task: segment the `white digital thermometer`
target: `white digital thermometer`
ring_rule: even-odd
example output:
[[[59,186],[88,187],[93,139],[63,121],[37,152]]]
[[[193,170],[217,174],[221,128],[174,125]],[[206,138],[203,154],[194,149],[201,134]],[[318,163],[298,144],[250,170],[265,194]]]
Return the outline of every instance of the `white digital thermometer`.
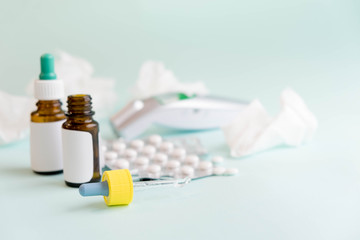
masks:
[[[185,130],[204,130],[218,128],[230,122],[240,112],[249,104],[244,101],[234,100],[212,96],[197,96],[195,95],[189,96],[183,93],[170,93],[139,100],[135,100],[126,105],[123,109],[111,117],[111,122],[118,135],[128,139],[136,138],[153,124],[157,124],[173,128]]]

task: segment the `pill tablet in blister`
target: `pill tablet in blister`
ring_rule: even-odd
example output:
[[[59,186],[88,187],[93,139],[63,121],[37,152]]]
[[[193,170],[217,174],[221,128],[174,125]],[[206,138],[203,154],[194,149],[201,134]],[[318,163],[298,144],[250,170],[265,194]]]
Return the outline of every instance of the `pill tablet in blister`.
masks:
[[[230,168],[226,169],[226,170],[224,174],[225,175],[229,175],[229,176],[238,174],[239,170],[236,168]]]
[[[153,165],[149,165],[146,169],[147,175],[147,177],[154,178],[160,178],[161,174],[161,167],[159,165],[151,164]]]
[[[216,165],[219,164],[223,163],[224,162],[224,158],[221,156],[214,156],[211,161],[212,161],[212,163]]]
[[[204,176],[208,176],[212,175],[212,173],[213,169],[211,168],[209,169],[199,169],[197,170],[197,174],[199,177]]]
[[[211,175],[212,173],[212,166],[213,166],[211,162],[205,161],[200,161],[199,165],[198,166],[198,175],[202,176]]]
[[[223,175],[225,173],[226,169],[223,167],[214,167],[212,173],[215,175]]]
[[[114,151],[107,151],[105,154],[105,159],[108,160],[113,160],[117,158],[118,154]]]
[[[160,144],[159,149],[160,151],[165,153],[168,154],[172,152],[174,148],[174,144],[170,142],[164,142]]]
[[[126,149],[124,152],[123,156],[125,156],[123,157],[129,160],[132,161],[137,157],[137,152],[133,149]]]
[[[134,140],[130,142],[130,147],[136,150],[137,151],[141,151],[144,146],[144,141],[140,140]]]
[[[151,145],[148,145],[144,147],[142,151],[142,154],[150,158],[152,158],[154,155],[156,151],[156,148],[155,147]]]
[[[154,145],[152,146],[158,147],[162,142],[162,137],[159,135],[151,135],[148,139],[149,144]]]
[[[117,169],[128,169],[130,164],[129,165],[129,161],[125,159],[118,159],[114,161],[112,165],[114,167]]]
[[[137,169],[136,169],[132,168],[134,169],[129,169],[131,175],[138,175],[139,174],[139,170]]]
[[[171,156],[173,158],[181,161],[185,158],[186,154],[186,150],[183,148],[176,148],[172,151]]]
[[[149,159],[146,157],[138,157],[135,161],[135,163],[134,161],[136,167],[143,167],[148,165],[149,163]]]
[[[164,166],[168,159],[168,156],[166,154],[162,153],[156,153],[153,158],[153,162],[156,164],[161,165],[159,166]]]
[[[182,166],[180,170],[182,178],[183,177],[193,177],[194,175],[194,168],[190,167],[192,166],[184,165],[186,166]]]
[[[120,154],[122,154],[124,152],[126,148],[126,144],[123,142],[118,141],[114,141],[112,145],[113,150]]]
[[[106,145],[105,145],[101,145],[100,149],[102,149],[100,150],[104,152],[109,149],[108,148]]]
[[[198,169],[201,170],[207,170],[212,169],[212,165],[213,166],[211,162],[205,161],[201,161],[198,166]]]
[[[106,165],[111,166],[109,167],[113,167],[113,166],[116,161],[116,159],[106,159],[105,161]]]
[[[184,159],[184,164],[187,165],[194,167],[198,167],[197,166],[199,162],[199,157],[196,155],[192,155],[194,154],[186,156],[185,161]]]
[[[153,164],[151,166],[150,164],[147,168],[147,172],[153,174],[157,174],[161,172],[161,167],[159,165]]]
[[[166,163],[166,168],[169,170],[175,170],[181,166],[179,165],[181,165],[179,161],[175,160],[171,160]]]

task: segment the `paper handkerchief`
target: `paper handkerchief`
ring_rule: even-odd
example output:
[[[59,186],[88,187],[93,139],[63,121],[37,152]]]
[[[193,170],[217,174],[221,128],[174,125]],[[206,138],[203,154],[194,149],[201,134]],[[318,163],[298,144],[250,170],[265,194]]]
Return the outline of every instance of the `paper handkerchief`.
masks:
[[[0,91],[0,100],[3,104],[1,105],[0,112],[0,145],[8,143],[24,138],[27,134],[30,121],[30,112],[36,108],[35,104],[35,100],[28,97],[12,95],[2,91]]]
[[[135,85],[132,90],[132,96],[137,99],[147,98],[148,97],[164,93],[173,92],[182,92],[189,95],[196,94],[202,95],[208,93],[208,90],[202,82],[186,83],[179,82],[176,78],[171,70],[166,69],[163,63],[161,62],[148,61],[143,64],[140,70],[138,79]]]
[[[222,128],[225,136],[226,141],[230,147],[231,152],[231,156],[236,157],[244,156],[256,153],[279,145],[298,146],[311,139],[318,126],[317,120],[307,107],[301,97],[291,89],[285,89],[281,95],[281,104],[282,108],[279,114],[273,118],[269,115],[259,101],[255,100],[245,109],[229,124]]]

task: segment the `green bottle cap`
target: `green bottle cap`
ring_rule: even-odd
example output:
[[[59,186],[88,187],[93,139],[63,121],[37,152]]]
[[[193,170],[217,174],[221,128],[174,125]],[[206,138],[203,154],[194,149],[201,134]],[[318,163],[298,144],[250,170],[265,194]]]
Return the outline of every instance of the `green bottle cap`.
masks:
[[[54,56],[50,54],[46,53],[41,56],[41,72],[39,76],[39,79],[42,80],[50,80],[57,79],[57,77],[54,70]]]

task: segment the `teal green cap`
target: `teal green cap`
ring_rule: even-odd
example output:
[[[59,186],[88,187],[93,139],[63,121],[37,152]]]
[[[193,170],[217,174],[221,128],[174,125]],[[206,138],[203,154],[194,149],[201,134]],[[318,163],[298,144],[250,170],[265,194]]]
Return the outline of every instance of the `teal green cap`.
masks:
[[[39,79],[42,80],[50,80],[57,79],[57,77],[54,70],[54,56],[50,54],[46,53],[41,56],[41,72],[39,76]]]

